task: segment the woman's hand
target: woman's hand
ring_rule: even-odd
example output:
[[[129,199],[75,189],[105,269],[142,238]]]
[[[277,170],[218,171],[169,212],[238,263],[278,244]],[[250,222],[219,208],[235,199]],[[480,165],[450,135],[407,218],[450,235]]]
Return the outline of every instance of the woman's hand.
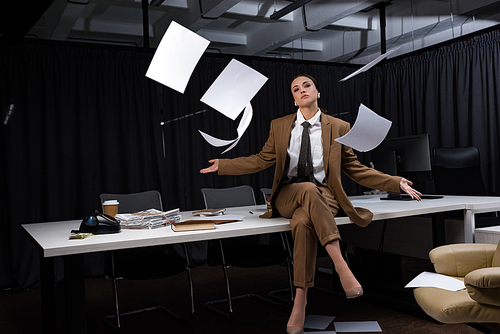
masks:
[[[402,178],[400,182],[400,188],[405,192],[412,198],[417,200],[420,201],[421,199],[419,195],[423,195],[422,194],[411,187],[412,184],[414,184],[410,181],[404,178]]]
[[[220,159],[213,159],[208,162],[213,164],[211,166],[200,170],[201,171],[199,172],[203,174],[211,172],[215,172],[218,170],[219,160]]]

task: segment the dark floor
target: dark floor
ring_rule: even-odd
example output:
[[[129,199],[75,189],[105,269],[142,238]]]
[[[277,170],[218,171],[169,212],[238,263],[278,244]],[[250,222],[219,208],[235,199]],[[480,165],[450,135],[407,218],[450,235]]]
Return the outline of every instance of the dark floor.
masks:
[[[223,275],[220,267],[201,267],[193,268],[193,277],[195,293],[195,316],[191,322],[183,323],[159,311],[153,311],[123,318],[123,333],[271,333],[284,334],[291,307],[281,307],[268,304],[256,299],[243,299],[234,302],[235,315],[232,322],[205,308],[204,302],[221,298],[224,294]],[[449,325],[438,324],[423,314],[414,302],[411,291],[401,287],[404,283],[404,277],[402,281],[382,286],[378,284],[365,286],[365,296],[348,301],[345,297],[316,289],[310,289],[307,310],[309,314],[336,316],[335,321],[378,321],[383,333],[430,333],[475,334],[481,332],[465,324]],[[185,315],[189,310],[186,277],[182,274],[176,277],[148,282],[121,281],[118,289],[122,293],[121,306],[123,311],[136,307],[156,305],[161,303]],[[41,333],[40,290],[35,289],[17,293],[6,291],[0,293],[0,334],[18,333]],[[254,269],[231,268],[229,273],[232,284],[233,295],[249,292],[265,294],[270,290],[285,288],[286,268],[278,265],[266,268]],[[106,278],[88,278],[86,282],[86,299],[88,326],[88,333],[114,333],[103,321],[104,316],[113,312],[111,282]],[[410,269],[418,271],[427,270],[429,265],[427,261],[405,259],[402,266],[403,276],[413,275]],[[329,275],[322,274],[317,276],[317,285],[331,289],[331,279]],[[334,327],[332,323],[326,330],[333,331]],[[324,265],[329,265],[327,260]]]

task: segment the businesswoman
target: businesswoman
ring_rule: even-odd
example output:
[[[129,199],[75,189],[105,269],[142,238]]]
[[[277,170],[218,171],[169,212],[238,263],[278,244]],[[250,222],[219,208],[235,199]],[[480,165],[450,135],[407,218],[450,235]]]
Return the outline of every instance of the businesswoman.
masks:
[[[216,172],[220,175],[240,175],[258,172],[274,164],[276,164],[271,196],[271,204],[272,210],[260,217],[267,218],[279,216],[289,218],[294,242],[293,258],[294,262],[294,284],[296,288],[296,295],[292,312],[287,325],[287,334],[299,334],[303,332],[308,288],[314,286],[314,279],[318,240],[326,249],[334,264],[347,298],[354,298],[363,295],[363,289],[352,273],[342,256],[339,244],[340,235],[334,219],[341,209],[355,223],[360,226],[367,226],[372,218],[372,213],[366,209],[353,207],[341,185],[341,170],[358,183],[366,187],[396,193],[405,192],[415,199],[420,200],[420,193],[411,187],[412,183],[404,178],[388,175],[367,167],[360,163],[351,148],[338,143],[334,139],[345,135],[350,129],[349,123],[328,115],[319,109],[320,90],[316,81],[312,76],[303,74],[296,77],[291,84],[291,93],[298,109],[295,113],[273,120],[271,124],[269,137],[260,152],[250,156],[231,159],[214,159],[209,161],[212,165],[199,171],[203,173]]]

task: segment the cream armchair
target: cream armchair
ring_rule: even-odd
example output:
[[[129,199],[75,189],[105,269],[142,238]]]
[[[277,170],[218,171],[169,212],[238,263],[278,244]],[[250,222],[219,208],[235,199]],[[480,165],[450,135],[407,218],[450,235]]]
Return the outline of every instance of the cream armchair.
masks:
[[[464,281],[466,289],[459,291],[450,291],[438,288],[422,287],[414,289],[414,295],[417,302],[426,313],[437,321],[444,323],[500,323],[500,247],[492,244],[452,244],[438,247],[430,251],[429,256],[436,272],[456,278]]]

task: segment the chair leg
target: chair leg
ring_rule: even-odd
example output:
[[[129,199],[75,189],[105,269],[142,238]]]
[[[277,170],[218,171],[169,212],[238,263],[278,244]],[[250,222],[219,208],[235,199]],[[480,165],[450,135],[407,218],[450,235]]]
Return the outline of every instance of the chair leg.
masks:
[[[281,301],[287,305],[287,306],[293,303],[294,299],[294,292],[293,281],[291,273],[291,263],[290,259],[287,259],[287,272],[289,284],[289,287],[287,288],[276,290],[269,292],[268,295],[270,297]],[[290,298],[286,298],[278,296],[277,294],[285,291],[289,291],[290,293]]]
[[[284,298],[272,295],[274,293],[287,290],[287,289],[270,292],[269,295],[274,298],[285,302],[285,304],[271,299],[266,298],[256,294],[246,294],[232,297],[231,294],[229,281],[228,276],[228,267],[226,263],[222,241],[223,240],[219,239],[219,244],[221,252],[222,265],[223,271],[227,294],[227,298],[206,302],[205,305],[207,308],[220,314],[228,318],[228,320],[232,320],[233,316],[233,306],[232,301],[235,300],[250,297],[255,297],[259,299],[278,306],[290,306],[290,301]],[[289,259],[287,259],[287,269],[288,273],[291,296],[291,300],[293,303],[294,296],[292,279]],[[214,308],[214,304],[220,303],[227,302],[229,311],[228,313],[221,310],[215,307]]]
[[[184,242],[183,246],[185,258],[186,258],[187,266],[188,281],[190,293],[191,314],[189,318],[190,321],[193,318],[194,314],[194,293],[192,277],[190,259],[187,247],[185,243]]]
[[[289,304],[293,303],[294,299],[294,291],[293,287],[292,268],[293,266],[292,261],[292,254],[288,239],[288,238],[285,232],[280,233],[284,249],[288,252],[288,256],[286,260],[287,268],[287,272],[289,284],[289,288],[282,289],[269,292],[268,295],[273,298],[277,299]],[[290,298],[289,300],[285,298],[277,296],[276,294],[285,291],[290,291]]]
[[[117,284],[117,279],[115,273],[114,253],[112,251],[111,253],[111,264],[112,284],[113,294],[115,305],[115,315],[113,316],[106,316],[104,320],[108,324],[112,327],[118,332],[122,331],[121,330],[121,323],[120,316],[118,299]],[[116,318],[116,326],[110,319],[114,317]]]
[[[184,242],[183,246],[183,249],[186,260],[187,267],[186,268],[187,273],[188,277],[188,282],[190,294],[190,308],[191,308],[189,317],[183,317],[164,307],[160,307],[162,309],[177,319],[181,321],[189,322],[194,316],[194,292],[192,279],[192,275],[190,266],[190,259],[186,244]]]
[[[114,259],[113,252],[111,252],[111,260],[112,280],[113,292],[115,304],[115,315],[109,315],[104,318],[104,321],[118,332],[121,332],[121,316],[139,313],[145,311],[160,309],[166,312],[174,317],[179,320],[188,322],[193,319],[194,313],[194,291],[193,287],[192,276],[190,266],[189,254],[187,250],[186,244],[183,244],[184,252],[186,259],[187,265],[186,269],[188,278],[188,282],[190,294],[190,313],[189,317],[183,317],[168,309],[164,307],[160,306],[156,306],[128,312],[124,313],[120,313],[119,308],[117,286],[117,280],[120,278],[117,278],[115,272]],[[116,326],[111,320],[112,318],[116,318]]]
[[[231,320],[233,316],[232,301],[229,283],[226,263],[223,248],[222,241],[223,240],[219,239],[219,244],[221,252],[222,264],[223,271],[226,288],[227,295],[227,299],[216,300],[214,301],[210,301],[205,304],[206,307],[216,312],[225,316],[230,320]],[[213,306],[214,304],[222,302],[227,300],[228,301],[229,313],[224,312],[218,309]]]

